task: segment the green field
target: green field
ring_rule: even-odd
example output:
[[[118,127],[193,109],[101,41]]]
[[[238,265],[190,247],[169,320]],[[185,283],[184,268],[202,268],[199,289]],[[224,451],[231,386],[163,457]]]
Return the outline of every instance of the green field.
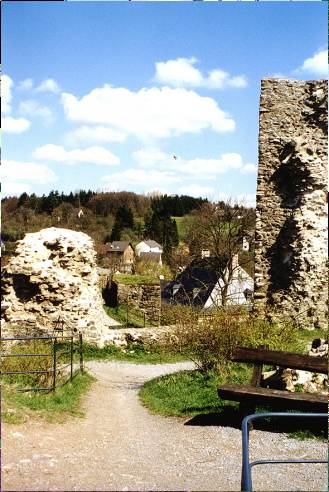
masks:
[[[126,285],[133,285],[150,284],[152,285],[159,284],[159,279],[155,277],[152,275],[146,275],[120,274],[116,274],[113,276],[113,280]]]
[[[185,239],[184,238],[186,233],[186,226],[188,222],[188,215],[184,215],[186,216],[178,217],[172,216],[171,218],[175,220],[176,221],[179,238],[180,241]]]

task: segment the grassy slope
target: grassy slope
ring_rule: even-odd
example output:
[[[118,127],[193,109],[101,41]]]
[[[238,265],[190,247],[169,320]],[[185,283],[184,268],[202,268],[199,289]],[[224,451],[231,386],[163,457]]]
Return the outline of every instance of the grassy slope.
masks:
[[[229,379],[232,382],[246,382],[251,376],[251,369],[245,365],[236,363],[236,367],[232,371],[229,378],[222,377],[217,373],[212,371],[204,374],[199,371],[183,371],[153,379],[145,383],[140,392],[141,401],[152,411],[166,415],[183,416],[193,416],[197,414],[206,414],[212,412],[219,412],[226,406],[233,408],[237,408],[237,404],[233,402],[226,404],[217,397],[217,387]]]
[[[197,371],[183,371],[153,379],[145,383],[139,393],[140,400],[150,411],[164,415],[182,417],[192,417],[192,421],[199,425],[217,425],[241,428],[241,419],[237,402],[225,401],[219,398],[217,394],[217,388],[225,382],[240,383],[249,382],[252,369],[243,364],[236,365],[235,372],[231,372],[229,377],[222,377],[214,372],[203,374]],[[290,437],[302,440],[312,438],[327,440],[327,429],[323,426],[323,422],[307,419],[303,423],[300,419],[294,422],[281,420],[276,422],[272,419],[268,419],[255,424],[255,428],[271,431],[288,433]],[[257,412],[267,412],[272,409],[257,407]]]
[[[181,362],[186,361],[186,358],[180,355],[167,350],[156,347],[148,348],[140,344],[129,344],[124,350],[124,351],[114,346],[107,346],[101,349],[100,349],[95,346],[85,344],[84,349],[84,360],[110,360],[124,361],[139,364],[155,364]]]
[[[150,284],[150,285],[159,284],[159,279],[151,275],[143,275],[115,274],[112,278],[120,283],[127,285],[131,285]]]
[[[127,306],[123,304],[120,304],[116,307],[111,307],[104,305],[104,309],[107,315],[114,319],[123,325],[127,325]],[[128,316],[128,325],[135,327],[144,327],[144,312],[140,311],[135,308],[129,307]]]
[[[170,217],[176,221],[179,239],[179,240],[183,240],[185,236],[186,231],[186,227],[187,217],[189,216],[183,216],[181,217],[175,216]]]
[[[3,400],[1,412],[3,421],[9,423],[20,423],[24,422],[33,415],[43,418],[50,422],[60,422],[64,420],[67,415],[77,416],[82,417],[84,414],[81,408],[81,398],[89,389],[95,378],[86,372],[83,374],[79,374],[74,377],[72,383],[68,383],[62,387],[57,389],[55,393],[31,392],[22,393],[17,391],[15,386],[3,385]]]

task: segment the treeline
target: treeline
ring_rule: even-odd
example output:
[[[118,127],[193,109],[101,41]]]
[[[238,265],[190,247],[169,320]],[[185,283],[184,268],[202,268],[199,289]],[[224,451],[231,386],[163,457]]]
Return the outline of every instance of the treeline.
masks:
[[[177,228],[170,216],[184,216],[208,200],[190,197],[185,195],[179,196],[148,196],[126,191],[118,192],[98,192],[81,190],[77,192],[66,194],[53,189],[48,195],[38,196],[34,194],[23,193],[18,197],[5,197],[2,201],[2,237],[4,241],[14,242],[22,238],[28,232],[32,232],[51,226],[70,228],[74,230],[80,230],[90,235],[96,243],[105,243],[111,240],[139,240],[143,237],[156,239],[158,242],[171,243],[171,237],[176,245]]]
[[[103,217],[110,215],[115,216],[119,208],[130,209],[135,216],[144,216],[148,209],[156,210],[160,213],[163,212],[172,216],[182,216],[197,208],[208,200],[184,195],[165,195],[153,197],[145,195],[140,195],[133,192],[109,192],[99,193],[89,190],[87,191],[83,190],[73,193],[66,194],[62,192],[60,194],[57,190],[53,190],[47,195],[43,194],[40,198],[34,193],[30,195],[25,192],[18,197],[5,197],[2,201],[3,205],[9,202],[16,208],[28,208],[37,213],[43,213],[52,214],[54,210],[62,204],[67,203],[77,208],[85,207],[89,209],[96,215]]]
[[[173,216],[177,216],[181,217],[191,212],[192,210],[197,209],[204,203],[208,201],[207,199],[199,198],[195,198],[190,196],[184,195],[164,195],[160,197],[154,197],[151,201],[151,209],[155,212],[162,214]]]

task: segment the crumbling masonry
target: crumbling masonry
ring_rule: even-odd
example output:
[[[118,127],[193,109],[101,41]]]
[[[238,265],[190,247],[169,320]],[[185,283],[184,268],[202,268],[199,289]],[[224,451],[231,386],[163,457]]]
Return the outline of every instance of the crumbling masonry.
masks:
[[[256,215],[255,260],[255,300],[254,307],[257,312],[265,312],[270,318],[284,316],[293,318],[306,328],[326,327],[328,306],[327,267],[327,183],[328,177],[327,110],[328,94],[327,81],[300,81],[281,79],[264,79],[261,86],[259,146],[259,162]]]

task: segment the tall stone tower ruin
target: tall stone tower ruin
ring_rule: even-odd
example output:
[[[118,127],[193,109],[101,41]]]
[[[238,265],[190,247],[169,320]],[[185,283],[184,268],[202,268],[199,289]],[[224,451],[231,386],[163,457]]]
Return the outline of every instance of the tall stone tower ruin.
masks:
[[[259,144],[259,165],[257,189],[255,253],[255,311],[266,313],[270,317],[292,317],[302,326],[308,328],[326,327],[328,306],[327,235],[328,130],[327,125],[327,114],[328,92],[327,81],[301,81],[281,79],[263,79],[261,86]]]

